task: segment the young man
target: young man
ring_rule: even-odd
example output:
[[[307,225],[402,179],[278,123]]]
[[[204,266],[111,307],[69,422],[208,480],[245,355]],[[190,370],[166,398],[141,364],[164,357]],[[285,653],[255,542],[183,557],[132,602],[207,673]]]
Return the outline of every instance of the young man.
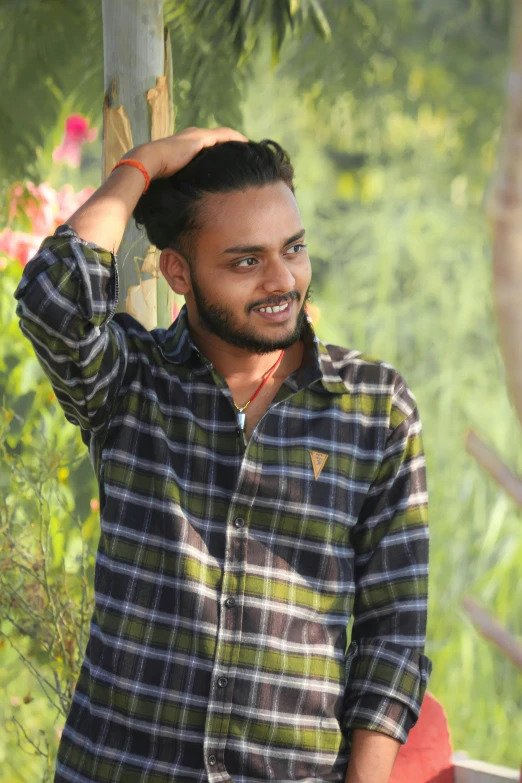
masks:
[[[391,366],[317,340],[304,314],[311,273],[289,159],[276,143],[251,143],[234,131],[189,129],[177,135],[133,149],[98,190],[42,247],[26,268],[16,294],[22,330],[32,342],[69,421],[79,425],[100,483],[101,531],[95,576],[95,606],[86,654],[59,749],[55,781],[85,783],[157,783],[293,781],[387,782],[399,746],[416,720],[431,666],[424,654],[427,589],[426,487],[420,425],[414,398],[400,375]],[[148,331],[127,314],[115,314],[118,290],[115,255],[132,213],[161,251],[161,269],[170,286],[185,297],[186,306],[170,329]],[[353,616],[351,644],[346,632]]]

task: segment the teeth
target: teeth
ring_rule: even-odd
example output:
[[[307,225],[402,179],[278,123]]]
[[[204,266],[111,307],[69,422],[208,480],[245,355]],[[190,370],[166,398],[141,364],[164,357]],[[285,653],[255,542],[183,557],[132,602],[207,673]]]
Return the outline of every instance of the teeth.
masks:
[[[274,313],[280,312],[288,308],[288,303],[283,304],[285,305],[271,307],[259,308],[259,312]]]

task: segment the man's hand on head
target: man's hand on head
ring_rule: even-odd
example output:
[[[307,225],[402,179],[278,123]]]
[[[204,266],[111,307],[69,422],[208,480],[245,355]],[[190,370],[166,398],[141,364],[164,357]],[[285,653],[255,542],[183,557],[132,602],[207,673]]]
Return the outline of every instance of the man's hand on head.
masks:
[[[195,127],[190,127],[179,133],[151,142],[136,147],[128,152],[123,158],[132,158],[141,162],[146,168],[151,179],[163,178],[171,176],[184,167],[204,148],[228,141],[247,142],[247,138],[238,132],[228,127],[224,127],[213,129],[203,129]]]

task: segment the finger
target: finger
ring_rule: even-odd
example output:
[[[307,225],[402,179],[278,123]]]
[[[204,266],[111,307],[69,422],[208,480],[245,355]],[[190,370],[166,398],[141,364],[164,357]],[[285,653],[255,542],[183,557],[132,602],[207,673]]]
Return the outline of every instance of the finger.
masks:
[[[242,134],[235,130],[227,127],[221,127],[213,130],[212,135],[212,143],[230,141],[248,142],[248,138]]]

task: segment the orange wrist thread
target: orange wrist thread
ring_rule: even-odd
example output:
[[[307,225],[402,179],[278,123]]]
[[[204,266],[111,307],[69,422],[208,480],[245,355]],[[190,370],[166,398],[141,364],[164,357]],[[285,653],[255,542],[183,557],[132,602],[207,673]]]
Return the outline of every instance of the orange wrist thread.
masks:
[[[121,165],[130,165],[136,168],[141,171],[145,178],[146,182],[144,190],[142,192],[142,196],[146,192],[149,187],[151,179],[145,167],[138,161],[134,159],[121,159],[111,170],[110,174]]]

